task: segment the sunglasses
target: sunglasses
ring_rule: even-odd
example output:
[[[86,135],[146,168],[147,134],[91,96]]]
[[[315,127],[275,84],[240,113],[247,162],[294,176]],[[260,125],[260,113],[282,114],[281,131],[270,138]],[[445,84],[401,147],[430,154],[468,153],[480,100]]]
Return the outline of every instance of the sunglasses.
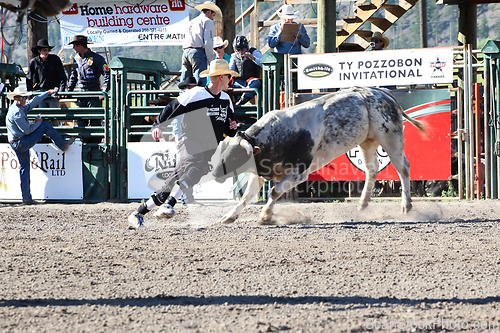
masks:
[[[16,96],[17,99],[22,100],[27,100],[28,98],[28,96]]]
[[[380,40],[376,39],[372,39],[372,42],[376,43],[383,42]]]
[[[215,46],[214,50],[218,50],[224,48],[223,44],[222,46],[216,47]]]

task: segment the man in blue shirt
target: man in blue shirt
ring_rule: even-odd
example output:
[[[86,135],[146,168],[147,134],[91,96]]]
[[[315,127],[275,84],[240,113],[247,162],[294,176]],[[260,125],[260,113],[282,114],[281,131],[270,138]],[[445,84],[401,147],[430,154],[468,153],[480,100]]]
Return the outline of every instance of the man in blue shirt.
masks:
[[[86,36],[80,35],[75,35],[71,43],[75,52],[77,53],[70,76],[68,87],[69,92],[74,90],[78,81],[80,91],[101,91],[109,92],[110,88],[110,70],[104,58],[100,55],[90,50],[86,45],[94,43],[88,40]],[[98,97],[84,97],[76,99],[78,107],[102,107],[102,101],[105,97],[101,95]],[[90,121],[90,125],[95,126],[101,126],[101,122],[98,118]],[[78,126],[83,127],[88,125],[88,120],[78,120]],[[102,74],[104,80],[103,85],[101,88],[100,78]]]
[[[20,165],[20,174],[22,198],[23,204],[29,204],[33,203],[30,191],[30,169],[29,150],[42,138],[44,134],[48,136],[56,146],[64,152],[68,149],[75,139],[73,138],[66,140],[55,130],[49,122],[44,122],[40,115],[36,121],[31,125],[26,114],[37,106],[41,102],[50,95],[54,94],[56,91],[52,89],[48,90],[27,102],[28,97],[33,93],[25,91],[24,87],[17,87],[14,91],[7,94],[7,98],[14,101],[10,106],[6,118],[6,125],[8,133],[8,141],[18,158]]]
[[[268,36],[268,43],[271,48],[274,48],[274,52],[286,54],[302,54],[301,46],[308,48],[310,44],[310,39],[305,28],[302,24],[298,24],[298,30],[291,33],[295,36],[295,42],[287,42],[281,41],[281,37],[284,24],[289,23],[294,23],[293,20],[297,17],[298,11],[294,13],[292,5],[284,5],[280,14],[279,15],[281,22],[272,26]]]

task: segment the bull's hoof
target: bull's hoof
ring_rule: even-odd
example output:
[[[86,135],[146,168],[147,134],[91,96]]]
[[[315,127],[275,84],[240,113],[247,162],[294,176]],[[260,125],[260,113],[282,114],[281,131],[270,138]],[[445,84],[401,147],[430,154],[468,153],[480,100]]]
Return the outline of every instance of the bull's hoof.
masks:
[[[406,214],[411,211],[412,207],[412,203],[408,203],[407,205],[403,205],[402,208],[402,213],[405,214]]]
[[[271,219],[266,219],[266,220],[261,218],[258,222],[259,225],[275,225],[276,223]]]
[[[358,205],[358,210],[362,210],[368,207],[369,202],[367,201],[365,202],[360,202],[359,207]]]
[[[226,216],[222,218],[219,222],[222,224],[229,224],[234,223],[234,222],[237,218],[237,216],[233,217],[226,217]]]

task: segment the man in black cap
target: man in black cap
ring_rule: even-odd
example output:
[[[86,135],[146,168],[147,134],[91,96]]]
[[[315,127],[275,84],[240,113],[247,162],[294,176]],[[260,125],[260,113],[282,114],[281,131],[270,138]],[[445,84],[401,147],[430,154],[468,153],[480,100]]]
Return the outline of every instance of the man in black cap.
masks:
[[[78,81],[80,91],[101,91],[109,92],[110,88],[110,73],[109,68],[104,58],[100,55],[92,51],[88,48],[88,44],[93,44],[93,42],[88,40],[86,36],[80,35],[75,35],[72,42],[69,43],[77,54],[73,66],[69,80],[68,91],[70,92],[74,90]],[[101,95],[98,97],[85,97],[76,99],[78,107],[102,107],[102,101],[105,97]],[[101,126],[101,121],[97,119],[90,120],[90,125],[95,126]],[[88,125],[88,120],[78,120],[78,126],[83,127]],[[104,82],[101,88],[100,78],[102,74]]]
[[[60,59],[57,55],[49,54],[54,46],[50,46],[47,39],[40,39],[32,49],[33,53],[38,53],[38,56],[34,57],[29,63],[28,72],[26,78],[26,87],[27,91],[39,91],[43,92],[57,88],[58,90],[62,92],[66,90],[67,77],[64,71],[63,65]],[[44,108],[59,108],[59,99],[50,96],[43,101],[37,106]]]

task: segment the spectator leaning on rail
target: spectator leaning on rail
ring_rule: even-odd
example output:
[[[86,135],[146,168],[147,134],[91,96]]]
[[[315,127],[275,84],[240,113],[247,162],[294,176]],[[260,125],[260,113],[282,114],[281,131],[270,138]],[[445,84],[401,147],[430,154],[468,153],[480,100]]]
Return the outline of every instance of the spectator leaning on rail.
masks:
[[[223,140],[224,135],[235,136],[237,129],[237,123],[233,120],[234,116],[233,106],[229,96],[223,90],[227,89],[232,76],[240,76],[230,69],[226,60],[216,59],[211,62],[210,69],[200,73],[201,77],[211,76],[210,86],[195,87],[185,92],[172,102],[160,113],[153,126],[152,136],[157,142],[163,136],[161,127],[168,124],[175,116],[184,115],[181,126],[182,132],[178,147],[179,160],[171,174],[167,178],[163,187],[155,192],[148,200],[140,205],[137,210],[128,217],[129,228],[134,229],[144,227],[143,216],[155,207],[162,206],[153,214],[157,219],[174,217],[175,212],[172,208],[185,192],[199,182],[202,176],[208,173],[210,169],[209,162],[216,149],[219,142]]]
[[[206,85],[206,79],[200,77],[200,73],[208,68],[208,64],[214,59],[213,42],[215,35],[215,25],[213,21],[222,21],[222,14],[220,8],[209,0],[204,3],[194,7],[201,12],[199,16],[189,22],[189,26],[187,31],[183,48],[181,75],[180,80],[183,81],[189,76],[194,76],[201,85]]]
[[[77,55],[74,62],[69,81],[68,90],[71,93],[75,88],[78,81],[80,91],[101,91],[109,92],[110,88],[110,73],[109,68],[104,58],[100,55],[92,51],[88,48],[88,44],[93,44],[93,42],[88,40],[86,36],[80,35],[75,35],[69,45],[73,44],[73,48]],[[102,101],[105,97],[101,95],[98,97],[82,97],[77,99],[77,105],[80,107],[102,107]],[[95,126],[101,126],[101,119],[90,120],[90,125]],[[88,125],[88,120],[78,120],[78,126],[83,127]],[[100,78],[102,74],[104,80],[104,84],[101,88]]]
[[[245,36],[239,36],[234,39],[233,46],[235,52],[231,55],[231,59],[229,64],[229,68],[239,73],[240,77],[234,79],[232,86],[232,88],[261,88],[261,83],[260,79],[261,75],[261,63],[262,53],[258,50],[252,47],[249,47],[249,43]],[[255,92],[245,92],[236,104],[237,105],[243,105],[255,96]]]
[[[42,92],[56,88],[62,92],[66,91],[67,78],[61,60],[57,55],[49,54],[53,47],[49,45],[47,39],[40,39],[32,49],[33,53],[39,54],[30,60],[26,77],[26,87],[27,91],[40,91]],[[41,102],[40,102],[38,106],[44,108],[59,108],[59,102],[58,97],[55,98],[50,96]]]
[[[297,17],[298,11],[294,13],[292,5],[284,5],[279,15],[281,22],[276,24],[271,27],[268,37],[268,41],[269,47],[274,48],[273,52],[288,54],[302,54],[301,46],[308,48],[310,44],[310,39],[305,28],[302,24],[298,23],[298,30],[291,33],[295,36],[295,42],[285,42],[281,40],[282,31],[285,23],[294,23],[293,20]]]
[[[54,129],[50,123],[44,122],[40,115],[37,120],[31,125],[26,114],[37,106],[42,101],[50,95],[54,94],[55,90],[48,90],[29,101],[26,100],[33,94],[26,91],[25,87],[17,87],[14,91],[7,94],[7,98],[14,101],[9,107],[6,118],[6,124],[8,135],[8,141],[18,158],[20,166],[20,180],[23,204],[29,204],[33,203],[30,189],[30,163],[29,150],[42,138],[44,134],[48,136],[56,146],[64,152],[68,149],[75,139],[73,138],[66,140]]]
[[[390,42],[389,38],[385,37],[384,38],[380,32],[374,32],[371,38],[370,46],[372,51],[375,50],[382,50],[388,47],[390,43]]]

